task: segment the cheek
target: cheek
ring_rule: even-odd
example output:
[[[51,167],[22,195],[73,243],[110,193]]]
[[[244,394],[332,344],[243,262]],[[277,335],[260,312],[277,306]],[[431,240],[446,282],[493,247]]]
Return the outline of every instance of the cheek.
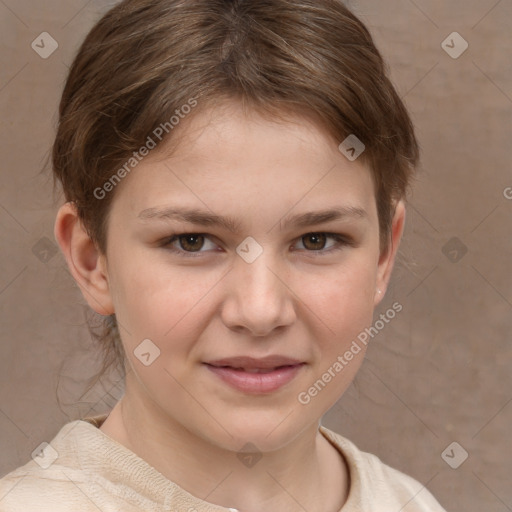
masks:
[[[146,338],[157,340],[159,348],[163,349],[168,340],[172,340],[173,351],[187,346],[187,338],[192,337],[200,328],[200,317],[208,317],[204,307],[207,303],[208,293],[218,281],[220,276],[209,273],[201,273],[198,269],[174,268],[161,262],[138,264],[135,258],[123,267],[118,267],[112,283],[115,293],[114,302],[118,321],[126,328],[122,338],[129,347],[134,347]]]
[[[304,302],[320,320],[335,342],[341,342],[354,336],[371,322],[374,308],[375,273],[373,269],[372,262],[366,259],[360,258],[357,264],[347,265],[336,269],[335,273],[326,273],[319,279],[314,279],[309,275],[303,287],[305,297],[310,297]]]
[[[351,263],[337,268],[335,272],[324,273],[320,279],[314,279],[310,276],[303,280],[302,291],[305,297],[309,297],[302,309],[303,321],[310,323],[310,339],[313,340],[314,362],[310,371],[301,385],[296,400],[311,417],[320,417],[336,403],[352,382],[363,362],[367,347],[358,337],[371,323],[373,315],[373,300],[375,280],[371,259],[361,254],[359,258],[354,258]]]

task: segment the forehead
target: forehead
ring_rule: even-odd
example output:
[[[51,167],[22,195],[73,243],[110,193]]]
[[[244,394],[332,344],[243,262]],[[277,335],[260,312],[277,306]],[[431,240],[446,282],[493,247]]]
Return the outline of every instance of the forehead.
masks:
[[[119,190],[122,202],[129,203],[132,211],[138,214],[144,209],[162,207],[177,201],[182,205],[207,207],[213,211],[244,207],[254,214],[264,207],[282,210],[299,204],[313,206],[328,202],[335,206],[346,206],[365,209],[371,214],[375,201],[373,183],[369,169],[360,161],[349,161],[338,149],[338,143],[324,130],[305,116],[288,113],[285,119],[272,119],[253,110],[243,110],[239,103],[234,102],[205,110],[183,121],[173,139],[164,141],[137,166],[123,185],[123,191]]]
[[[326,157],[333,153],[339,158],[337,147],[339,143],[320,123],[314,121],[312,115],[306,112],[283,110],[279,112],[279,117],[247,106],[236,100],[222,102],[214,106],[205,107],[196,114],[184,118],[174,140],[162,144],[160,154],[166,156],[171,156],[176,160],[182,158],[193,159],[196,155],[202,158],[219,156],[223,158],[241,158],[257,149],[260,159],[271,156],[276,163],[286,159],[291,159],[290,151],[306,153],[313,159],[315,155]]]

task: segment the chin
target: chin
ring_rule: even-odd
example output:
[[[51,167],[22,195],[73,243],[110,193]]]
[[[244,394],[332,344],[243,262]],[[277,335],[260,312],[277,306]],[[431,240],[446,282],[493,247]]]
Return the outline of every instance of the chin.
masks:
[[[277,450],[285,446],[299,435],[302,430],[309,425],[297,421],[297,414],[301,410],[298,408],[290,414],[294,408],[290,407],[269,411],[256,410],[252,411],[242,410],[224,415],[222,425],[226,430],[220,427],[216,428],[215,444],[225,449],[237,452],[241,451],[244,446],[249,443],[257,447],[258,451],[265,452]],[[210,424],[210,435],[212,434]]]

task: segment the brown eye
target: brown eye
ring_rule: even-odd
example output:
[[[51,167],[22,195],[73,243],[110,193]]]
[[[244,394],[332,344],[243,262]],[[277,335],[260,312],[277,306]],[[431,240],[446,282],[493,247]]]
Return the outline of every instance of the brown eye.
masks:
[[[182,249],[189,252],[194,252],[199,251],[202,247],[204,243],[204,236],[199,234],[185,234],[178,237],[179,242]]]
[[[310,250],[320,250],[325,247],[325,243],[327,238],[325,234],[321,233],[312,233],[302,237],[303,242],[305,247]]]
[[[183,257],[199,257],[207,255],[204,253],[218,252],[219,248],[212,240],[210,235],[202,233],[193,233],[178,233],[161,240],[160,246],[173,253]]]
[[[345,249],[348,247],[358,247],[352,236],[334,233],[318,232],[313,232],[301,236],[298,240],[299,245],[304,247],[298,249],[309,256],[325,256],[332,254],[336,251]]]

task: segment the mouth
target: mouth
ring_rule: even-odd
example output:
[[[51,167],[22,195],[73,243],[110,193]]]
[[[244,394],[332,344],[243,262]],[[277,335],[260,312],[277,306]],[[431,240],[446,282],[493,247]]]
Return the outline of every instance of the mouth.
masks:
[[[226,384],[235,389],[244,393],[253,394],[262,394],[275,392],[293,380],[306,363],[295,359],[288,358],[281,356],[271,356],[262,359],[258,359],[247,357],[239,357],[214,361],[204,364],[210,371]]]
[[[246,371],[255,370],[273,370],[280,367],[297,365],[303,362],[302,360],[280,355],[270,355],[262,358],[256,358],[248,356],[239,356],[227,358],[206,362],[206,364],[217,367],[228,367],[238,369],[242,369]]]
[[[250,368],[236,367],[232,367],[225,365],[227,366],[214,366],[217,368],[227,368],[236,371],[241,371],[249,373],[270,373],[282,368],[287,368],[292,366],[294,365],[286,365],[280,366],[273,368]]]

